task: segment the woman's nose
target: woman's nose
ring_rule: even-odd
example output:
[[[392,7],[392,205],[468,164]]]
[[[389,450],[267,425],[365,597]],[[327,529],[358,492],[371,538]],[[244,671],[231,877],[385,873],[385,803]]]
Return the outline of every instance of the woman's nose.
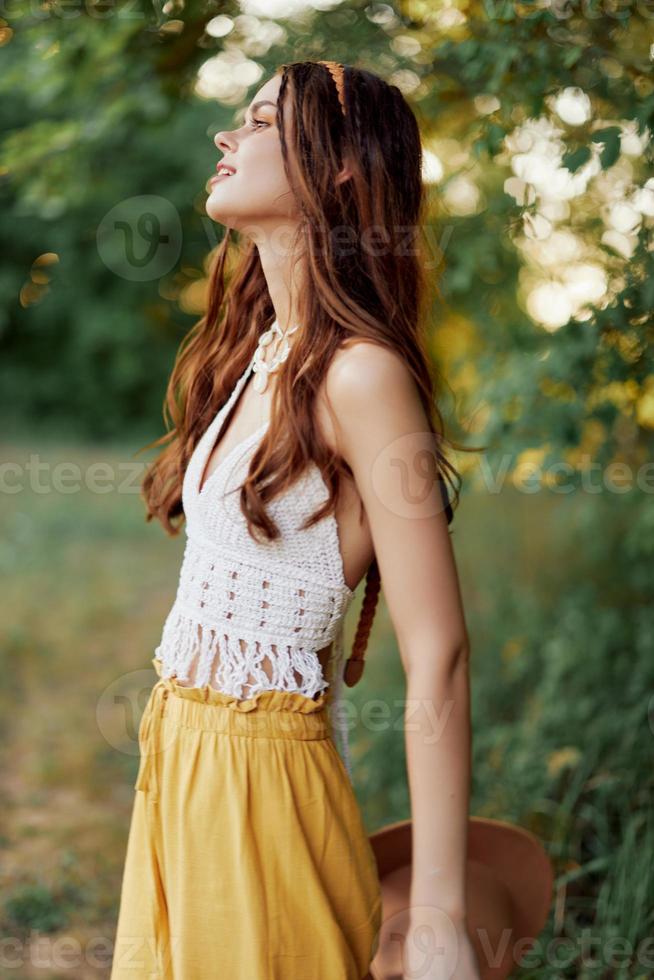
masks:
[[[232,135],[226,131],[219,131],[214,138],[214,143],[216,147],[224,152],[234,148],[234,143]]]

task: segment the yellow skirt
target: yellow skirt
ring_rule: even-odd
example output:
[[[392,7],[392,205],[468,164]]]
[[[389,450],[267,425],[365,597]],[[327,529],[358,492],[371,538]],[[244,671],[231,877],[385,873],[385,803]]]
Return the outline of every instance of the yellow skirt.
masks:
[[[123,874],[111,980],[363,980],[377,949],[382,921],[381,889],[375,858],[349,778],[333,739],[325,691],[315,701],[296,692],[264,691],[242,701],[208,686],[197,688],[180,686],[174,678],[162,678],[159,659],[152,661],[160,677],[151,692],[139,726],[140,761]]]

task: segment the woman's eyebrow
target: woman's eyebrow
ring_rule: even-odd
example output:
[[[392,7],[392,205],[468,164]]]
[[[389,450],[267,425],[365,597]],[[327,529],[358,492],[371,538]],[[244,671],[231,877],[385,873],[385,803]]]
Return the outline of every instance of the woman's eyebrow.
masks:
[[[277,107],[277,103],[267,100],[260,100],[253,103],[249,108],[245,110],[245,115],[246,119],[249,111],[251,116],[257,109],[263,106],[269,105],[275,108]]]

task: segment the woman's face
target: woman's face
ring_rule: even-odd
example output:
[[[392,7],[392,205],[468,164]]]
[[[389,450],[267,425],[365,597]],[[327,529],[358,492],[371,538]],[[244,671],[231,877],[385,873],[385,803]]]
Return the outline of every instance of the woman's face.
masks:
[[[256,239],[256,230],[269,232],[281,223],[300,217],[284,171],[279,135],[276,123],[276,102],[281,80],[281,75],[275,75],[259,89],[247,110],[243,125],[236,130],[218,132],[213,140],[221,153],[217,167],[223,163],[234,170],[227,176],[216,175],[209,180],[209,195],[205,207],[209,217],[227,227],[247,231],[249,226]]]

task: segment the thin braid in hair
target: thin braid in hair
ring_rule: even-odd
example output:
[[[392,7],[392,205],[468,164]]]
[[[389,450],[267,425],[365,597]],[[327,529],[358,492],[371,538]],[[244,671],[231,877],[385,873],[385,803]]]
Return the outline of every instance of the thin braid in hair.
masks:
[[[345,664],[343,674],[344,682],[351,687],[357,683],[362,675],[365,663],[364,658],[379,598],[381,582],[377,561],[374,557],[367,570],[364,597],[362,603],[351,653]]]
[[[327,68],[334,82],[336,89],[342,113],[346,116],[346,107],[344,85],[344,65],[334,61],[323,61],[317,62]]]

